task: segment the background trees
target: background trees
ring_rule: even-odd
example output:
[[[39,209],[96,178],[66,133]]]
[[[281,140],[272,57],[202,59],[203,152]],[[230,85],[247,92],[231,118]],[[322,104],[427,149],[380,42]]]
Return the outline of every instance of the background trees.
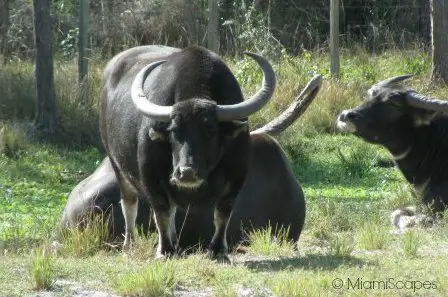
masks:
[[[89,48],[107,58],[121,50],[135,45],[156,43],[182,47],[191,43],[207,44],[207,36],[209,21],[209,3],[217,3],[219,19],[218,25],[220,52],[227,55],[232,55],[244,50],[278,51],[283,48],[290,54],[300,53],[303,49],[312,50],[328,50],[330,6],[328,0],[259,0],[255,1],[243,0],[194,0],[99,0],[89,1],[90,21]],[[417,45],[430,48],[430,3],[426,0],[405,1],[401,0],[340,0],[340,39],[342,47],[362,47],[374,52],[396,47],[403,48],[415,47]],[[53,25],[53,47],[56,53],[67,58],[74,58],[77,54],[77,37],[79,33],[79,8],[80,0],[53,0],[51,5]],[[34,57],[32,6],[28,0],[0,0],[0,4],[9,3],[10,26],[4,43],[13,56],[20,58]]]
[[[55,91],[54,83],[53,64],[52,37],[51,0],[34,0],[35,37],[36,51],[36,65],[35,70],[37,97],[36,100],[36,110],[35,127],[47,134],[54,134],[57,125],[56,120]]]
[[[431,14],[432,36],[432,62],[433,69],[432,78],[436,80],[441,79],[444,83],[448,83],[448,5],[447,1],[441,0],[431,0]]]

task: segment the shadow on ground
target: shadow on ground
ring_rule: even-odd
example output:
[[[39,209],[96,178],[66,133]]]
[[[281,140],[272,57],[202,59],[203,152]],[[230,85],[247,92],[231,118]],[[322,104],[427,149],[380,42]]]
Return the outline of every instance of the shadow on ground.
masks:
[[[327,271],[337,269],[340,265],[362,267],[371,264],[367,261],[358,258],[350,257],[345,257],[326,255],[308,255],[301,257],[297,257],[274,259],[265,259],[267,258],[259,259],[248,259],[243,261],[244,265],[250,269],[256,271],[276,271],[296,269],[307,269],[314,270],[319,269]]]

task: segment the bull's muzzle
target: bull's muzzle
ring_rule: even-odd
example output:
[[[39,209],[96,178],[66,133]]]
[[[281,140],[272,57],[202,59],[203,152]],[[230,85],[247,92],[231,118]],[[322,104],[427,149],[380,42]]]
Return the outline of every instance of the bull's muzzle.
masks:
[[[351,110],[345,110],[343,111],[342,111],[338,118],[337,123],[337,127],[342,131],[352,133],[356,132],[356,126],[354,123],[360,116],[358,112]]]
[[[187,166],[181,166],[177,167],[172,176],[170,182],[175,185],[182,188],[188,188],[192,189],[200,187],[203,184],[204,180],[200,178],[199,177],[197,171],[191,167]]]

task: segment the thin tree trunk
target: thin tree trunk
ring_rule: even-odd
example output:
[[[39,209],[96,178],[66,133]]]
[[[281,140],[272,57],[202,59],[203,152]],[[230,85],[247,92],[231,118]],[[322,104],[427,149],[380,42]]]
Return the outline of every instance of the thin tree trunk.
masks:
[[[78,79],[78,83],[83,85],[87,88],[88,76],[88,59],[87,46],[88,42],[89,20],[89,0],[80,0],[79,19],[79,47],[78,68],[78,72],[79,76]]]
[[[330,40],[331,62],[331,71],[332,77],[337,79],[339,76],[340,65],[339,52],[339,8],[340,10],[339,4],[339,0],[331,0],[330,7]]]
[[[431,16],[432,38],[432,80],[442,80],[446,85],[448,82],[448,5],[447,1],[443,0],[431,0]]]
[[[8,55],[7,39],[7,35],[9,28],[10,24],[9,15],[9,0],[0,0],[0,55],[3,56],[4,62],[6,63]]]
[[[220,52],[219,51],[219,33],[218,28],[219,24],[218,5],[218,1],[216,0],[209,0],[209,13],[208,34],[208,48],[216,53]]]
[[[51,10],[51,0],[34,0],[34,13],[35,39],[37,55],[36,56],[36,70],[35,68],[37,96],[35,124],[36,128],[48,134],[54,134],[56,129],[56,114],[55,95],[52,50],[52,24],[50,8]]]

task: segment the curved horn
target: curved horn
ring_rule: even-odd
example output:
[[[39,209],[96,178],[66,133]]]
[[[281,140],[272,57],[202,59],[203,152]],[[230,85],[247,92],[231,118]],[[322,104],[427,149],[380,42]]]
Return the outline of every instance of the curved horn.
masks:
[[[220,121],[228,121],[245,118],[251,114],[261,109],[269,100],[272,96],[274,92],[276,85],[276,77],[271,65],[266,59],[256,54],[249,52],[243,52],[247,55],[254,59],[262,69],[263,73],[263,83],[261,89],[254,95],[249,99],[239,103],[231,105],[217,105],[217,116]]]
[[[410,78],[414,76],[413,74],[405,74],[407,75],[402,75],[389,78],[379,82],[375,84],[376,86],[383,87],[393,84],[398,83],[405,80]]]
[[[430,98],[420,94],[414,91],[411,91],[406,94],[406,100],[410,106],[441,112],[448,112],[448,101],[445,101],[437,99]]]
[[[148,101],[143,91],[143,85],[145,80],[150,73],[157,67],[167,61],[163,60],[160,60],[147,65],[140,70],[134,79],[132,85],[131,90],[131,94],[133,102],[138,110],[146,116],[157,121],[165,122],[170,120],[170,115],[172,111],[172,106],[161,106]]]
[[[303,114],[316,96],[320,89],[323,79],[321,75],[315,75],[307,84],[300,94],[296,97],[291,105],[283,112],[279,116],[262,127],[250,132],[251,136],[253,134],[266,133],[272,136],[278,135],[291,125],[295,121]]]
[[[384,80],[379,82],[375,84],[368,90],[368,94],[372,94],[379,89],[401,82],[414,76],[412,75],[414,74],[407,74],[405,75],[395,76]]]

